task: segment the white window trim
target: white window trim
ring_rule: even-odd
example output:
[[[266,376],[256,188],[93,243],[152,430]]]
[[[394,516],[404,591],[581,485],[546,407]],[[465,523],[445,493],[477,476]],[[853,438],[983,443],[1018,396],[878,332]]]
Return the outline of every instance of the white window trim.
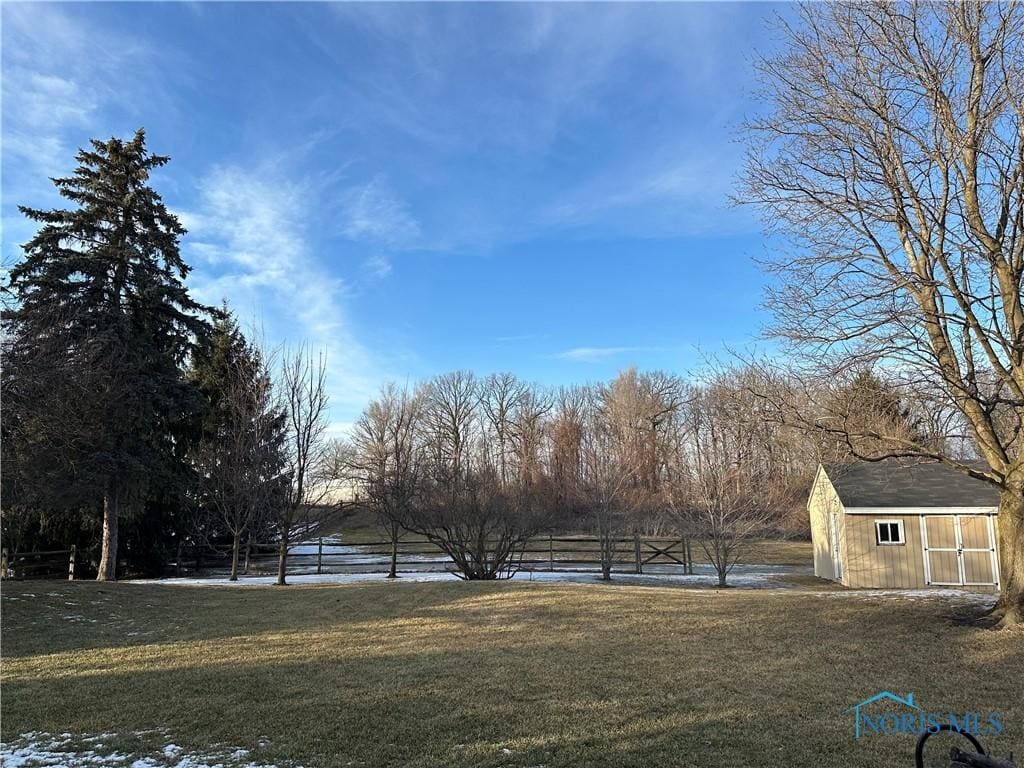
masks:
[[[876,546],[902,546],[906,544],[905,528],[903,519],[876,519],[874,522],[876,533]],[[884,524],[896,524],[899,537],[899,541],[890,541],[882,542],[879,534],[879,526]]]

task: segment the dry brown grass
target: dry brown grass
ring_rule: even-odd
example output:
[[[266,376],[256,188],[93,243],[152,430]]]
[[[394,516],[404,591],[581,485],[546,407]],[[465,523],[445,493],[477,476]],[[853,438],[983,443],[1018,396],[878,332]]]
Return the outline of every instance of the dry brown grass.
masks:
[[[848,706],[879,690],[911,691],[931,708],[1002,710],[1008,733],[990,741],[996,752],[1024,749],[1024,634],[978,630],[953,624],[943,601],[916,602],[783,592],[529,583],[375,583],[324,587],[246,588],[39,583],[3,584],[3,738],[9,740],[24,732],[118,733],[129,750],[143,729],[167,729],[170,739],[192,750],[223,742],[252,749],[254,759],[318,766],[762,766],[911,766],[912,737],[876,737],[854,743]]]

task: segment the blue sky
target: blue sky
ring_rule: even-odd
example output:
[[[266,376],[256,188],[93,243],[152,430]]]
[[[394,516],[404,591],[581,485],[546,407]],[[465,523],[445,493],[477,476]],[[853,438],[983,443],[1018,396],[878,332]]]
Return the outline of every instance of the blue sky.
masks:
[[[182,243],[195,296],[213,304],[224,298],[271,343],[306,341],[328,350],[334,420],[339,426],[351,421],[384,379],[414,380],[456,368],[507,370],[546,385],[606,379],[629,364],[690,374],[708,353],[754,344],[767,318],[759,307],[764,278],[752,260],[766,251],[756,214],[727,203],[739,166],[738,123],[759,108],[752,98],[751,57],[771,45],[768,21],[779,9],[767,4],[206,4],[3,4],[3,258],[9,264],[32,230],[15,205],[47,206],[57,202],[47,177],[71,171],[74,151],[91,137],[125,136],[144,125],[152,150],[173,157],[153,183],[191,231]]]

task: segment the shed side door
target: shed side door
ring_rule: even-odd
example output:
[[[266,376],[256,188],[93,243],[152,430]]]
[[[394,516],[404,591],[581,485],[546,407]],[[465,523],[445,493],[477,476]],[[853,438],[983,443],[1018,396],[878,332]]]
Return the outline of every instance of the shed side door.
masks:
[[[841,581],[843,577],[843,572],[842,551],[840,538],[841,532],[841,520],[839,512],[834,510],[828,513],[828,531],[834,579]]]

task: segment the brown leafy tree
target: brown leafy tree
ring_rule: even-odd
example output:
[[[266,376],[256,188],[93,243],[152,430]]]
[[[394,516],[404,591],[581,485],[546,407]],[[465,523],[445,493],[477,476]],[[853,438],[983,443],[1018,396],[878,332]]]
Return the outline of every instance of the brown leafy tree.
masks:
[[[582,386],[562,388],[557,394],[549,428],[548,469],[553,495],[553,511],[561,524],[568,525],[580,502],[579,491],[581,485],[583,468],[583,438],[590,391]]]
[[[609,385],[590,390],[581,442],[581,468],[579,494],[585,506],[588,519],[598,539],[602,580],[610,580],[622,536],[635,524],[634,513],[643,506],[651,492],[644,479],[645,460],[647,456],[641,403],[634,369],[619,374]]]

